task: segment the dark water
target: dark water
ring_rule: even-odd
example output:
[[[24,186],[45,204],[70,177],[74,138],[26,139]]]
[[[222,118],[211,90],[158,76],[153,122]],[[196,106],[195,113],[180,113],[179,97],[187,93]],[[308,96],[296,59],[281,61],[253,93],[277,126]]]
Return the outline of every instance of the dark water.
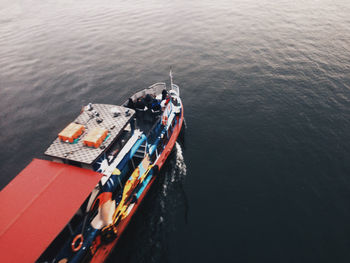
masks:
[[[43,153],[59,131],[79,113],[81,106],[90,102],[119,104],[134,92],[158,81],[167,81],[168,68],[173,65],[174,81],[180,85],[188,128],[185,143],[167,164],[160,179],[147,198],[109,262],[346,262],[350,262],[350,15],[350,2],[344,0],[294,1],[272,0],[225,0],[211,1],[203,0],[95,1],[89,0],[63,1],[0,1],[0,187],[5,187],[34,157],[43,159]]]

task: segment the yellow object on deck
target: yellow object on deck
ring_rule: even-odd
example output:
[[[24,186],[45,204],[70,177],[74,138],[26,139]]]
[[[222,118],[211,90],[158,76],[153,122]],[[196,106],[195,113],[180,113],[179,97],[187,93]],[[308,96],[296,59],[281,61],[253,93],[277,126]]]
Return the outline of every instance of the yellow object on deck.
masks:
[[[74,123],[71,123],[63,129],[58,135],[59,139],[62,141],[68,141],[71,143],[76,139],[84,132],[85,128],[83,125]]]
[[[121,173],[121,171],[117,168],[116,167],[112,173],[114,175],[120,175]]]
[[[108,130],[102,128],[96,127],[90,131],[86,136],[83,141],[84,145],[91,147],[98,148],[102,143],[105,138],[106,138],[108,134]]]

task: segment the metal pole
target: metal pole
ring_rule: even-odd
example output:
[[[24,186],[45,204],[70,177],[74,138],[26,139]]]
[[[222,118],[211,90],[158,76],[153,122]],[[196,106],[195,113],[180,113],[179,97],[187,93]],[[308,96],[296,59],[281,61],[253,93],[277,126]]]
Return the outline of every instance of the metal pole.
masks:
[[[173,87],[173,81],[172,70],[170,66],[170,71],[169,74],[170,78],[171,90]]]

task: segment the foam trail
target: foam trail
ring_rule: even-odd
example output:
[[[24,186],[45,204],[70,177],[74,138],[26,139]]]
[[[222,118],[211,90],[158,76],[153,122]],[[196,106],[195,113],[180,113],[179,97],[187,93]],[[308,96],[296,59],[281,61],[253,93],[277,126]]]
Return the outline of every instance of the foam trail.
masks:
[[[183,153],[181,146],[177,141],[175,145],[176,149],[176,168],[179,172],[179,175],[183,178],[185,177],[187,173],[187,169],[184,158]]]
[[[179,182],[183,180],[186,175],[187,171],[187,169],[184,158],[183,152],[181,146],[177,141],[175,145],[176,155],[174,159],[174,156],[170,162],[170,168],[165,171],[165,179],[164,183],[162,187],[162,194],[163,198],[161,200],[161,206],[164,210],[165,206],[165,199],[169,193],[170,189],[172,189],[172,184],[175,182]]]

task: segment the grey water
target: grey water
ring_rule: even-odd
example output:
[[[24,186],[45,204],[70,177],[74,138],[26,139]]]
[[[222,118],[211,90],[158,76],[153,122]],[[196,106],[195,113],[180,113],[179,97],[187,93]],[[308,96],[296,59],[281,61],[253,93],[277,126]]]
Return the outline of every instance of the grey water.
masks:
[[[350,2],[343,0],[216,0],[147,0],[122,1],[64,0],[58,1],[0,0],[0,188],[4,187],[34,158],[45,158],[43,154],[60,130],[78,115],[82,106],[90,102],[120,104],[133,93],[159,81],[168,81],[169,67],[173,68],[174,82],[180,85],[187,125],[185,141],[179,145],[127,230],[107,262],[350,262]]]

